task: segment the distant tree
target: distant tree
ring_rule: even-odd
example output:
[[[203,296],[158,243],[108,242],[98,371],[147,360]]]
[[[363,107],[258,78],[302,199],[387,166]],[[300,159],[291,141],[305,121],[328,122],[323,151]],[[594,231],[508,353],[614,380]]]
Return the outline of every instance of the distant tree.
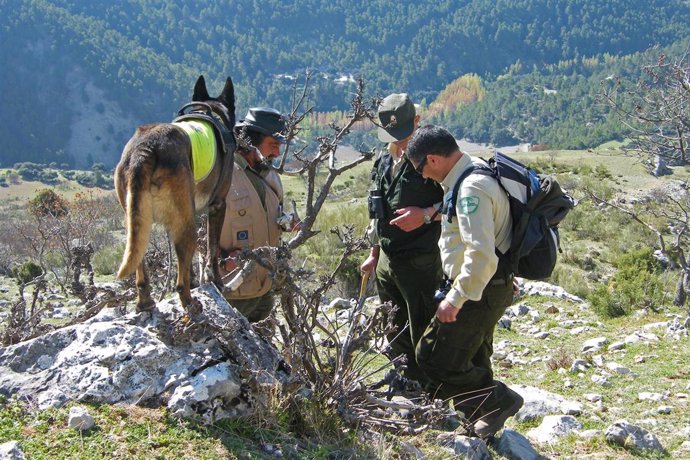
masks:
[[[468,74],[460,77],[453,81],[440,92],[438,96],[429,106],[428,110],[431,115],[443,112],[445,109],[454,112],[460,106],[468,105],[483,100],[486,94],[486,90],[484,89],[480,76],[473,74]]]
[[[56,218],[65,216],[68,212],[68,208],[66,200],[51,189],[42,189],[29,203],[29,209],[32,214],[37,217],[41,217],[50,216]]]
[[[64,289],[71,277],[74,247],[92,243],[95,250],[112,243],[112,238],[107,228],[98,224],[108,219],[109,215],[114,214],[114,202],[95,197],[93,193],[78,193],[71,201],[49,189],[43,189],[29,203],[28,209],[29,219],[13,218],[10,222],[13,237],[7,241],[15,253],[21,254],[37,263],[46,274],[51,274],[53,279]]]
[[[690,138],[690,48],[689,46],[680,57],[673,59],[661,52],[656,62],[642,68],[643,74],[634,88],[624,89],[620,81],[612,88],[604,91],[605,98],[618,115],[622,123],[631,130],[630,143],[625,146],[626,152],[640,157],[645,165],[651,170],[656,166],[658,157],[672,164],[687,165],[690,160],[688,146]]]

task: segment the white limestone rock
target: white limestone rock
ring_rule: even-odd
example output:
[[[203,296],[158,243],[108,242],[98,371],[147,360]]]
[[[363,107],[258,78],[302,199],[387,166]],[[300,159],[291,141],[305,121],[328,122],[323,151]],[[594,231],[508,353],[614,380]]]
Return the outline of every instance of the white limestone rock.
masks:
[[[459,458],[466,458],[475,460],[492,460],[492,457],[485,442],[478,438],[463,436],[456,436],[454,442],[453,450],[455,455],[462,456]]]
[[[494,445],[495,450],[504,457],[513,459],[528,460],[538,460],[542,458],[538,452],[536,451],[527,438],[515,431],[505,427],[501,433],[500,437],[496,438]]]
[[[655,435],[640,427],[629,423],[624,420],[618,420],[606,429],[605,435],[608,442],[618,445],[627,449],[640,450],[650,450],[662,452],[665,450]]]
[[[580,422],[572,416],[566,415],[559,416],[555,415],[545,416],[540,426],[528,431],[527,436],[530,439],[540,444],[552,444],[558,442],[558,438],[565,436],[574,431],[579,431],[582,427]]]
[[[86,408],[78,406],[75,406],[70,408],[68,420],[68,425],[69,427],[79,431],[87,431],[95,425],[95,421]]]
[[[0,444],[0,460],[26,460],[26,457],[24,455],[18,442],[14,441],[8,441]]]
[[[146,404],[156,406],[166,405],[169,395],[175,395],[172,406],[177,413],[189,414],[188,408],[192,406],[201,419],[208,421],[249,414],[256,403],[268,398],[274,388],[290,381],[287,366],[274,346],[255,333],[245,318],[229,305],[214,285],[206,284],[191,292],[202,303],[203,312],[184,328],[181,319],[185,314],[176,295],[169,301],[159,303],[153,313],[130,314],[112,319],[112,315],[98,315],[86,322],[56,330],[31,340],[0,349],[0,393],[33,401],[41,408],[59,407],[71,400],[98,403]],[[189,401],[183,402],[181,394],[189,395]],[[228,380],[221,383],[220,376]]]
[[[581,349],[583,353],[593,353],[601,349],[604,345],[608,343],[608,339],[605,337],[597,337],[588,340],[584,342]]]
[[[545,416],[555,414],[577,414],[582,412],[582,405],[578,402],[565,399],[563,396],[540,389],[532,386],[522,385],[510,385],[511,390],[518,392],[523,397],[524,401],[523,407],[514,415],[515,420],[522,421],[536,420]]]
[[[578,297],[568,293],[562,288],[556,285],[541,281],[530,281],[525,283],[524,284],[523,291],[525,295],[534,295],[547,296],[570,301],[577,304],[585,304],[584,300]]]

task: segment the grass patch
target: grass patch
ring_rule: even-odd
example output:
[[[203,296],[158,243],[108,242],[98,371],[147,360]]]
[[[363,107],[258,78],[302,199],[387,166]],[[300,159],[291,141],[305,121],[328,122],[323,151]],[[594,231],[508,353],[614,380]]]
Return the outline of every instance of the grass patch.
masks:
[[[623,281],[632,284],[628,297],[637,303],[634,314],[619,317],[597,315],[595,308],[547,297],[520,299],[539,312],[539,318],[523,317],[514,319],[512,330],[497,329],[494,344],[507,340],[513,363],[506,366],[496,360],[495,377],[512,384],[526,383],[583,403],[585,412],[577,419],[588,429],[603,430],[620,418],[644,427],[657,435],[670,453],[685,440],[679,434],[687,425],[687,387],[690,377],[687,367],[690,342],[687,337],[676,341],[665,337],[664,330],[651,329],[659,338],[629,344],[617,352],[600,351],[605,363],[615,362],[631,370],[629,375],[618,375],[605,368],[597,368],[592,357],[582,354],[582,345],[587,339],[604,336],[612,343],[641,330],[644,325],[668,320],[671,314],[686,315],[686,311],[668,305],[677,272],[648,271],[658,277],[663,295],[645,301],[646,290],[633,270],[629,277],[615,278],[625,265],[635,267],[636,256],[628,263],[621,263],[622,256],[654,246],[658,241],[625,216],[617,213],[605,214],[584,199],[562,224],[561,233],[563,253],[551,279],[571,293],[586,299],[599,285],[620,288]],[[428,458],[447,458],[450,454],[436,441],[437,432],[432,430],[417,436],[384,436],[362,439],[359,432],[341,424],[338,415],[317,400],[286,401],[275,398],[268,411],[251,418],[222,422],[208,428],[193,421],[168,418],[166,411],[127,406],[88,406],[98,426],[85,434],[67,428],[68,407],[37,412],[19,403],[0,403],[0,442],[18,440],[28,458],[188,458],[193,459],[276,458],[279,452],[284,458],[404,458],[399,440],[421,448]],[[605,152],[563,151],[514,155],[518,160],[543,164],[576,194],[582,183],[589,183],[608,198],[627,193],[643,193],[669,179],[688,178],[688,168],[674,168],[673,176],[657,179],[642,173],[642,166],[612,150],[601,149]],[[360,235],[368,221],[365,202],[372,163],[366,162],[338,178],[315,227],[322,231],[296,252],[294,263],[324,271],[332,269],[341,246],[329,228],[350,223]],[[570,435],[552,446],[534,446],[549,458],[591,457],[612,458],[641,458],[637,455],[609,445],[600,437],[584,440]],[[93,263],[104,282],[119,262],[119,250],[113,245],[98,252]],[[24,182],[0,189],[6,206],[23,206],[45,185],[39,184],[23,197],[14,188],[28,185]],[[297,200],[298,209],[304,206],[304,185],[300,177],[283,177],[287,197]],[[645,391],[665,394],[672,411],[667,415],[654,412],[659,403],[638,400],[638,393]],[[346,268],[342,285],[351,284],[357,289],[358,264],[363,260],[364,253]],[[541,421],[518,423],[511,419],[507,424],[524,435]],[[569,372],[574,359],[586,359],[594,366],[582,372]],[[0,299],[15,300],[15,280],[4,278],[0,283],[10,289]],[[582,395],[589,393],[602,394],[602,404],[588,403]],[[606,386],[591,381],[594,374],[605,374],[611,384]],[[536,338],[535,330],[550,332],[546,338]],[[650,418],[658,421],[656,426],[645,425]],[[672,458],[671,454],[654,458]]]

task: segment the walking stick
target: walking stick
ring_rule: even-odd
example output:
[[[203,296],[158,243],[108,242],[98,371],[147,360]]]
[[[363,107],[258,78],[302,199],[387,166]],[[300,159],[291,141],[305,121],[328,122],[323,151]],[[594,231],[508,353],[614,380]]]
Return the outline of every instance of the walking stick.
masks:
[[[363,273],[358,300],[351,317],[351,322],[341,350],[340,359],[340,368],[342,372],[349,363],[353,338],[354,333],[359,320],[360,314],[366,299],[366,291],[371,272],[367,271]]]

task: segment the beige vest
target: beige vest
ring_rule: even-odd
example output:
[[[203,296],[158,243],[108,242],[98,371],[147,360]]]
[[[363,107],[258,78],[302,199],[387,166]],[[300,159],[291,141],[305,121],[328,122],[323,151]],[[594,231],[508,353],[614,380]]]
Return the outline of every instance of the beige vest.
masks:
[[[265,179],[266,184],[265,209],[263,208],[259,195],[241,166],[234,164],[231,188],[226,197],[226,212],[220,238],[220,247],[225,250],[242,249],[246,248],[253,249],[263,246],[278,246],[281,230],[276,221],[279,216],[280,200],[283,194],[281,181],[277,173],[271,170]],[[259,297],[268,292],[272,286],[272,282],[266,269],[257,265],[250,275],[246,277],[238,289],[225,295],[231,299],[246,299]],[[221,267],[221,273],[225,282],[231,280],[240,269],[236,269],[229,273]]]

